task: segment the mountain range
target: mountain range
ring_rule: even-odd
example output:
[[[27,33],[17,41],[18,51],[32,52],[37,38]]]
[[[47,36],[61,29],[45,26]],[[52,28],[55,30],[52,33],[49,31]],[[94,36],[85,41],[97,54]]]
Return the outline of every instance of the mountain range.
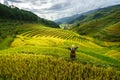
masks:
[[[120,41],[120,31],[119,33],[120,29],[120,5],[114,5],[116,6],[111,6],[107,7],[94,10],[81,14],[77,15],[79,14],[69,17],[60,19],[55,21],[56,23],[61,24],[68,24],[70,25],[66,27],[69,27],[69,29],[78,33],[82,35],[85,35],[100,39],[100,40],[109,41]]]

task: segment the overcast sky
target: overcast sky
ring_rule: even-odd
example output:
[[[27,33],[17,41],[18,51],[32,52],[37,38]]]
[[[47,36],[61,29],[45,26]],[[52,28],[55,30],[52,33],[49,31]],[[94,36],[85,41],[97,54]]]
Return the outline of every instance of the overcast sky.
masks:
[[[53,20],[64,17],[70,16],[72,15],[81,13],[91,10],[104,7],[113,5],[118,4],[120,4],[120,0],[0,0],[0,3],[7,5],[13,5],[19,7],[21,9],[23,9],[28,10],[33,12],[39,16],[43,18],[50,19],[48,20]]]

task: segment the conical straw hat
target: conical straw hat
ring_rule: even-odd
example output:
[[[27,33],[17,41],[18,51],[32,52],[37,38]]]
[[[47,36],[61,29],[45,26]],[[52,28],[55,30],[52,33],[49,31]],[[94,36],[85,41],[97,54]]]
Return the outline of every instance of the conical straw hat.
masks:
[[[74,46],[76,45],[72,45],[72,48],[76,47]]]

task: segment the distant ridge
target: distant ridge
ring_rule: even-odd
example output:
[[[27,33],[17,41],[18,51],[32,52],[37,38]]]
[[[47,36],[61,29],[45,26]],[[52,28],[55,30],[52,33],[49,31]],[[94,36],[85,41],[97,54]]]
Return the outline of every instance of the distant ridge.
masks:
[[[73,15],[68,17],[61,18],[56,20],[54,20],[57,24],[61,24],[66,23],[71,24],[75,21],[80,19],[78,18],[80,18],[88,14],[93,13],[99,9],[94,9],[96,10],[93,10],[80,14]]]
[[[70,29],[82,35],[85,35],[100,39],[100,40],[116,42],[120,41],[120,5],[115,5],[113,6],[107,7],[94,10],[80,15],[75,19],[71,22],[67,21],[69,22],[66,21],[66,24],[70,24],[72,25],[68,27],[72,27]],[[69,19],[73,20],[72,19],[71,16]]]

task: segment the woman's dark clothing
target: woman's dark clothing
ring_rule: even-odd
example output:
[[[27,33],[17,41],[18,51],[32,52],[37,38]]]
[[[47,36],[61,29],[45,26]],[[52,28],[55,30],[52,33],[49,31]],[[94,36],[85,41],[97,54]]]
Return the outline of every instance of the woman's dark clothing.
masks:
[[[70,56],[70,58],[73,59],[75,59],[76,55],[75,52],[78,47],[73,47],[75,48],[67,48],[71,51]]]

